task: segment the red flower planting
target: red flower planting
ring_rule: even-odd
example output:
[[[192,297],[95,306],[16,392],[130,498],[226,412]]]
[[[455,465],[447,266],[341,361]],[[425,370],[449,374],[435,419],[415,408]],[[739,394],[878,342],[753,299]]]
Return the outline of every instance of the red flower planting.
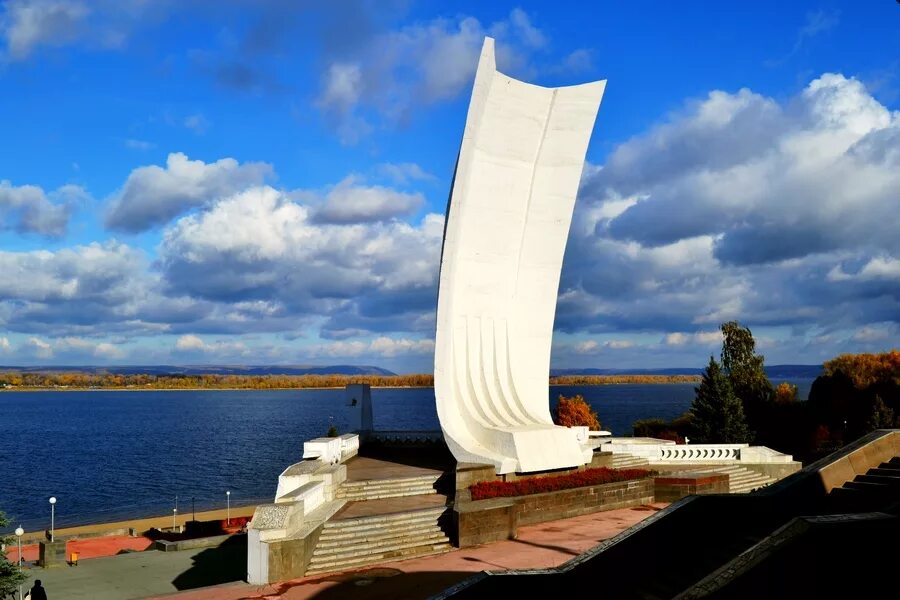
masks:
[[[531,478],[505,482],[501,481],[489,481],[473,484],[470,488],[472,500],[481,500],[490,498],[519,496],[571,489],[575,488],[647,478],[651,472],[643,469],[623,469],[619,470],[600,467],[554,477]]]

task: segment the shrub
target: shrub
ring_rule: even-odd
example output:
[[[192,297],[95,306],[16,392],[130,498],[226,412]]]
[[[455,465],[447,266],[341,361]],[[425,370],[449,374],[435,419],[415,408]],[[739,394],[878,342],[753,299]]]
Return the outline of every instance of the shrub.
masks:
[[[560,394],[555,412],[555,420],[558,425],[569,427],[578,426],[587,426],[589,430],[596,431],[601,430],[601,425],[597,414],[584,399],[580,394],[573,397],[566,397]]]
[[[336,437],[338,436],[338,432],[337,428],[333,425],[331,425],[328,430],[326,436],[327,437]]]
[[[642,469],[612,469],[601,467],[559,476],[522,479],[514,481],[489,481],[476,483],[469,487],[473,501],[501,497],[511,497],[557,491],[581,487],[626,481],[646,478],[650,475],[650,471]]]
[[[679,444],[685,444],[685,436],[691,434],[692,418],[689,412],[669,421],[657,418],[638,420],[633,423],[633,435],[636,437],[648,437],[674,441]]]

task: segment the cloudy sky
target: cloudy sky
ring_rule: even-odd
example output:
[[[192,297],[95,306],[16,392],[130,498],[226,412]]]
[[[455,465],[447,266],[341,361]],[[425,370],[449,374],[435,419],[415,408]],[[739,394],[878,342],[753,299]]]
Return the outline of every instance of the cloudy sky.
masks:
[[[769,363],[818,363],[840,352],[888,350],[900,340],[900,6],[894,2],[601,3],[588,11],[581,2],[290,1],[6,0],[0,11],[0,364],[187,364],[208,363],[375,364],[403,372],[430,371],[443,214],[480,45],[485,34],[496,37],[500,70],[548,86],[609,79],[588,155],[561,281],[553,359],[554,367],[699,367],[718,347],[717,325],[732,318],[751,326]]]

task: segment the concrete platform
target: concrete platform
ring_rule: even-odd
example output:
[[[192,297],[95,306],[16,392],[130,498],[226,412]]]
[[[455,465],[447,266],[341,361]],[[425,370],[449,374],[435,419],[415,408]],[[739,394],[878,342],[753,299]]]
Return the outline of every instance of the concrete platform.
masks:
[[[430,475],[439,476],[445,472],[439,465],[429,466],[407,464],[394,460],[365,456],[356,456],[345,463],[347,467],[347,481],[365,481],[399,479]]]

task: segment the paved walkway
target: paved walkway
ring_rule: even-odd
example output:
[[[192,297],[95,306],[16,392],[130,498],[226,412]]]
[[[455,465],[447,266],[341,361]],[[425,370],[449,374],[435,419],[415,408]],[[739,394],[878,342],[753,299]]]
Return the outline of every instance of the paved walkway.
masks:
[[[178,600],[223,600],[276,599],[295,600],[314,598],[321,600],[352,598],[356,600],[385,600],[426,598],[480,571],[551,567],[565,562],[665,507],[666,503],[647,506],[614,510],[520,528],[519,538],[439,555],[386,564],[350,573],[305,578],[272,586],[258,587],[240,583],[190,591],[174,596]]]
[[[130,600],[173,593],[183,590],[215,585],[231,581],[239,581],[246,576],[246,545],[243,535],[233,539],[244,543],[226,543],[219,547],[177,552],[146,551],[80,561],[77,567],[66,566],[50,569],[33,568],[28,570],[29,580],[24,589],[29,589],[34,579],[41,579],[51,600]]]
[[[83,560],[116,555],[123,551],[143,551],[153,545],[153,541],[144,537],[118,536],[103,536],[103,537],[73,540],[66,543],[66,558],[76,551],[79,555],[79,561]],[[36,543],[22,546],[23,560],[27,562],[37,561],[39,557],[39,547]],[[14,543],[12,546],[7,548],[7,558],[14,563],[18,556],[18,549]]]
[[[110,531],[133,529],[140,533],[147,531],[152,528],[167,528],[172,526],[174,517],[170,514],[165,516],[141,518],[122,521],[63,528],[57,527],[54,532],[56,539],[98,536]],[[207,511],[199,511],[195,512],[197,520],[204,521],[225,520],[228,512],[225,508]],[[256,505],[247,506],[231,506],[230,513],[230,518],[248,517],[253,515]],[[45,533],[41,531],[26,531],[22,539],[23,544],[39,541],[45,539]],[[177,514],[175,522],[179,525],[183,525],[194,518],[194,513],[189,511]]]

